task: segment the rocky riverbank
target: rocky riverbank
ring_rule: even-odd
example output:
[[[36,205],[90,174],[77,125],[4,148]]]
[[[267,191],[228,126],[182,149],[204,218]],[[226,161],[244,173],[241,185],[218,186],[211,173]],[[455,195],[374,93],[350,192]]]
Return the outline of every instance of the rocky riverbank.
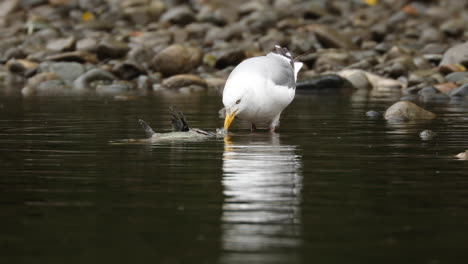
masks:
[[[464,1],[398,1],[394,0],[370,1],[297,1],[293,0],[249,1],[195,0],[191,1],[159,0],[5,0],[0,3],[0,71],[1,89],[27,96],[50,94],[75,94],[92,93],[118,95],[132,93],[146,93],[159,90],[172,90],[190,92],[211,89],[220,90],[233,67],[246,58],[268,53],[276,43],[287,47],[306,64],[299,77],[298,89],[344,88],[380,91],[401,91],[405,100],[466,100],[468,93],[468,4]]]

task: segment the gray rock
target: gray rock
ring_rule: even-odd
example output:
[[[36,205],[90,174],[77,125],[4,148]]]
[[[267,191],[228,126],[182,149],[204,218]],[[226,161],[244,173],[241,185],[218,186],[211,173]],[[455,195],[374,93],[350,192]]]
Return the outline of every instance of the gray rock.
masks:
[[[425,130],[421,132],[420,133],[419,135],[422,140],[430,140],[434,139],[437,135],[438,134],[430,130]]]
[[[428,87],[425,87],[420,90],[419,90],[418,94],[420,95],[424,95],[433,94],[439,93],[439,92],[435,87],[431,86],[426,86]]]
[[[47,49],[54,51],[68,51],[73,49],[75,44],[76,40],[74,36],[69,36],[71,37],[65,38],[53,39],[49,41],[48,42],[46,46]]]
[[[449,74],[445,76],[445,79],[449,82],[458,83],[462,84],[463,83],[468,83],[468,72],[466,71],[464,72],[454,72]]]
[[[468,42],[464,42],[466,43],[456,45],[450,48],[445,52],[442,60],[439,65],[461,64],[467,66],[468,66]]]
[[[207,84],[205,80],[195,75],[189,74],[179,74],[181,75],[176,75],[164,80],[162,84],[165,88],[174,89],[176,89],[193,85],[200,86],[206,88]]]
[[[41,95],[50,94],[62,93],[62,90],[65,89],[65,83],[60,80],[56,79],[54,80],[50,80],[42,82],[38,85],[37,84],[36,90],[38,94],[43,94]]]
[[[153,58],[152,65],[154,70],[161,73],[166,76],[169,76],[182,73],[186,73],[191,71],[200,65],[202,61],[202,52],[200,49],[193,47],[189,47],[179,44],[175,44],[168,47],[160,52]]]
[[[131,87],[126,83],[120,82],[116,82],[118,83],[106,84],[97,84],[96,87],[96,92],[102,94],[116,94],[123,93],[127,92],[131,90]]]
[[[468,95],[468,83],[466,83],[455,89],[450,91],[448,95],[451,97],[467,97]]]
[[[100,60],[105,59],[115,59],[119,58],[124,57],[129,50],[129,48],[127,44],[123,42],[112,40],[105,40],[98,44],[97,51],[96,50],[97,55]]]
[[[383,115],[381,113],[373,110],[368,111],[366,112],[366,116],[373,119],[379,118]]]
[[[76,79],[73,83],[73,87],[76,89],[80,90],[84,90],[92,88],[93,82],[100,81],[108,82],[113,81],[117,79],[114,75],[107,71],[100,69],[91,69]]]
[[[162,22],[168,22],[173,24],[186,25],[190,23],[195,21],[195,15],[191,9],[187,6],[185,5],[184,5],[168,9],[161,17],[160,20]]]
[[[39,64],[39,72],[50,72],[54,73],[62,79],[66,83],[71,85],[73,81],[85,72],[85,68],[82,64],[74,62],[43,62]]]
[[[19,1],[20,0],[3,0],[0,4],[0,17],[3,17],[9,14],[17,9]]]
[[[396,122],[406,121],[425,120],[430,120],[435,118],[436,116],[435,114],[426,110],[411,102],[405,101],[401,101],[394,104],[387,109],[384,115],[384,118],[389,121]]]
[[[451,19],[445,22],[440,26],[440,30],[448,36],[453,37],[460,37],[463,33],[465,29],[465,25],[466,23],[461,19],[456,18],[458,19]]]
[[[432,94],[428,93],[429,94],[421,94],[419,98],[418,99],[422,102],[440,102],[447,101],[450,99],[448,95],[440,93],[436,93]]]
[[[98,46],[98,41],[94,38],[83,38],[85,39],[81,39],[76,42],[76,50],[83,51],[94,52],[97,50]]]

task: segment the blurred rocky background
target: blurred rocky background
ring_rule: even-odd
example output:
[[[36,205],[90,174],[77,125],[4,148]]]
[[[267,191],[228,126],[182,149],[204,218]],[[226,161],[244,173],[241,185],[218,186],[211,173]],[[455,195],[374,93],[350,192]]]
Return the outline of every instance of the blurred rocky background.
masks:
[[[299,77],[298,89],[351,89],[375,91],[400,91],[406,100],[447,100],[451,98],[467,99],[468,90],[468,2],[463,0],[418,1],[382,0],[327,1],[271,0],[244,1],[200,0],[187,1],[165,0],[2,0],[0,4],[0,91],[26,96],[60,94],[109,94],[113,95],[144,94],[155,91],[168,90],[190,93],[209,89],[221,91],[226,78],[233,67],[248,57],[262,55],[271,51],[276,43],[288,48],[306,64]]]

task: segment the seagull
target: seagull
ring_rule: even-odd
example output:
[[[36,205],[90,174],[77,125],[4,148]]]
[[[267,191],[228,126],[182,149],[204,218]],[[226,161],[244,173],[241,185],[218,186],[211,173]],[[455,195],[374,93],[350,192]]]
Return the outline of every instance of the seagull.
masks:
[[[251,123],[251,131],[255,131],[257,123],[269,123],[270,132],[274,132],[279,123],[281,112],[290,104],[294,97],[295,93],[297,74],[303,65],[303,63],[295,61],[288,49],[275,45],[275,51],[269,53],[265,56],[260,56],[247,59],[234,68],[228,78],[223,91],[223,103],[225,107],[225,112],[224,131],[228,130],[235,117],[247,121]]]

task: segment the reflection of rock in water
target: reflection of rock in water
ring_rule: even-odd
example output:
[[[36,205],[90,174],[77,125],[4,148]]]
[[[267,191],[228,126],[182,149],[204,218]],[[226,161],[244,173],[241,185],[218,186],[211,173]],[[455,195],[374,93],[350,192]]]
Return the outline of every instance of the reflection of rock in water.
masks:
[[[223,187],[226,198],[223,207],[223,249],[225,253],[222,258],[222,263],[272,263],[276,262],[285,263],[299,262],[298,254],[301,242],[300,230],[300,194],[302,181],[299,170],[301,166],[300,157],[296,153],[296,147],[291,145],[280,145],[278,135],[272,136],[268,135],[267,138],[250,138],[246,142],[226,141],[223,157]]]

